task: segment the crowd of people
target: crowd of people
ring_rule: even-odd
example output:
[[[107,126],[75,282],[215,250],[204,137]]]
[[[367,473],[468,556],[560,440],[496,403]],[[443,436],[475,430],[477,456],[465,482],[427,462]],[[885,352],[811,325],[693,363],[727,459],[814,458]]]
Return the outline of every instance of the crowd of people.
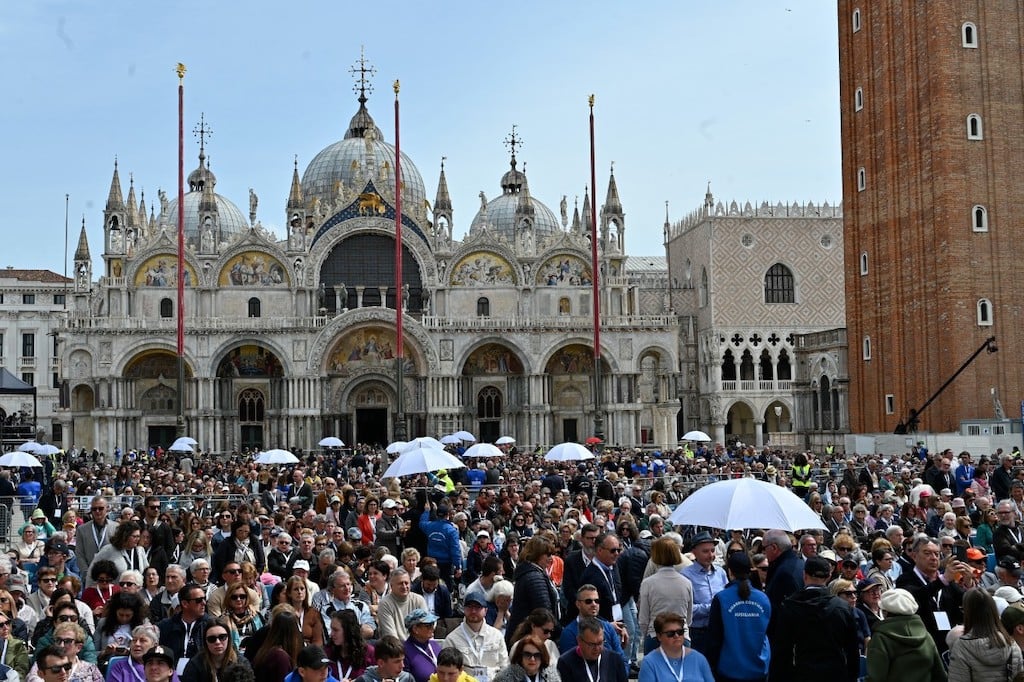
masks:
[[[114,459],[73,450],[39,470],[0,473],[0,502],[26,515],[0,564],[0,680],[158,681],[553,682],[574,678],[608,682],[801,680],[818,678],[888,680],[1024,679],[1024,600],[1020,589],[1024,551],[1024,465],[1017,452],[981,458],[915,449],[902,455],[864,457],[700,447],[660,452],[607,449],[586,462],[546,463],[538,453],[509,450],[504,457],[466,461],[467,467],[394,479],[381,477],[391,458],[376,448],[300,453],[297,466],[259,467],[246,452],[227,457],[116,449]],[[790,532],[779,529],[711,529],[672,525],[671,512],[698,485],[746,475],[789,488],[820,516],[821,528]]]

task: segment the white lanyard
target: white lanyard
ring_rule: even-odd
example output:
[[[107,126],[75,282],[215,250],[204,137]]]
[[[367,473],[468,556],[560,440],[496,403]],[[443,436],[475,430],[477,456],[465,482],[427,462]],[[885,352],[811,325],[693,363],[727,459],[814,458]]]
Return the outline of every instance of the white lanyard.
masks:
[[[133,675],[138,682],[145,682],[145,678],[144,675],[140,675],[136,667],[135,663],[129,660],[129,667],[133,674]]]
[[[6,664],[6,655],[9,643],[9,639],[3,639],[3,648],[1,653],[0,651],[0,663]]]
[[[589,682],[600,682],[600,668],[601,658],[603,654],[598,655],[596,670],[597,668],[597,674],[596,678],[592,673],[588,661],[584,660],[584,667],[588,677]]]
[[[617,597],[611,571],[613,569],[608,569],[601,563],[601,572],[609,586],[613,602],[617,601]]]
[[[336,660],[335,665],[335,669],[338,675],[338,681],[341,682],[345,680],[349,680],[353,667],[352,663],[343,671],[341,667],[341,662]]]
[[[427,647],[425,649],[414,643],[414,646],[430,659],[435,668],[437,667],[437,657],[430,646],[428,641]]]
[[[659,647],[658,651],[660,652],[669,670],[675,678],[677,682],[682,682],[683,678],[683,662],[685,658],[685,646],[683,649],[682,656],[680,659],[679,669],[677,673],[674,669],[670,659],[665,652],[663,648]]]
[[[104,525],[100,534],[97,537],[96,530],[96,526],[94,522],[93,524],[92,531],[97,550],[102,547],[102,545],[106,538],[107,527]]]
[[[192,637],[192,633],[197,621],[195,621],[189,625],[185,625],[185,631],[184,642],[182,652],[182,657],[187,659],[188,655],[188,650]]]
[[[484,649],[484,643],[482,642],[479,648],[475,646],[475,644],[472,632],[466,626],[464,622],[460,626],[467,640],[467,645],[475,660],[475,665],[472,667],[483,666],[483,662],[482,657]]]

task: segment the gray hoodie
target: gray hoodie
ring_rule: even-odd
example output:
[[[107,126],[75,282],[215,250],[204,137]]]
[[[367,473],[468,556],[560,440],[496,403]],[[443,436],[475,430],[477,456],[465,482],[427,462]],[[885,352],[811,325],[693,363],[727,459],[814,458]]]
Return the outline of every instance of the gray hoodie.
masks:
[[[366,672],[354,681],[357,682],[382,682],[382,678],[379,672],[378,666],[371,666],[364,671]],[[394,678],[396,682],[415,682],[415,678],[407,671],[402,671],[397,678]]]
[[[989,638],[976,638],[966,634],[954,642],[950,650],[949,682],[956,682],[1003,682],[1014,677],[1022,668],[1022,656],[1018,645],[1012,640],[1005,646],[990,646],[991,642]]]

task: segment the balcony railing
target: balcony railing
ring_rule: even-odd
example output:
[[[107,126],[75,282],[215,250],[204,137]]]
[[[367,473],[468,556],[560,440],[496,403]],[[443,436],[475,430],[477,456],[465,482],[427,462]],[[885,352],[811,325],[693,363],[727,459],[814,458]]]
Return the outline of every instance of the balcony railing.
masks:
[[[777,393],[788,392],[792,390],[792,380],[723,380],[721,383],[721,392],[727,392],[758,393],[756,392],[771,393]]]
[[[33,356],[20,356],[19,359],[19,366],[22,368],[34,368],[36,365],[36,358]]]

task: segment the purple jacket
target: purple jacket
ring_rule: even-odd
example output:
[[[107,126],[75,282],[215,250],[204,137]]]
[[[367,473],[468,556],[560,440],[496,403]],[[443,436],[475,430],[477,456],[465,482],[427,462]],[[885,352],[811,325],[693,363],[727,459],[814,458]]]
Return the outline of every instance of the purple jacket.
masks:
[[[433,639],[429,640],[426,647],[422,647],[419,643],[415,643],[411,636],[404,642],[405,660],[405,670],[411,674],[417,682],[428,682],[430,675],[436,671],[436,657],[442,647],[441,643]],[[433,660],[428,656],[427,651],[433,654]]]

